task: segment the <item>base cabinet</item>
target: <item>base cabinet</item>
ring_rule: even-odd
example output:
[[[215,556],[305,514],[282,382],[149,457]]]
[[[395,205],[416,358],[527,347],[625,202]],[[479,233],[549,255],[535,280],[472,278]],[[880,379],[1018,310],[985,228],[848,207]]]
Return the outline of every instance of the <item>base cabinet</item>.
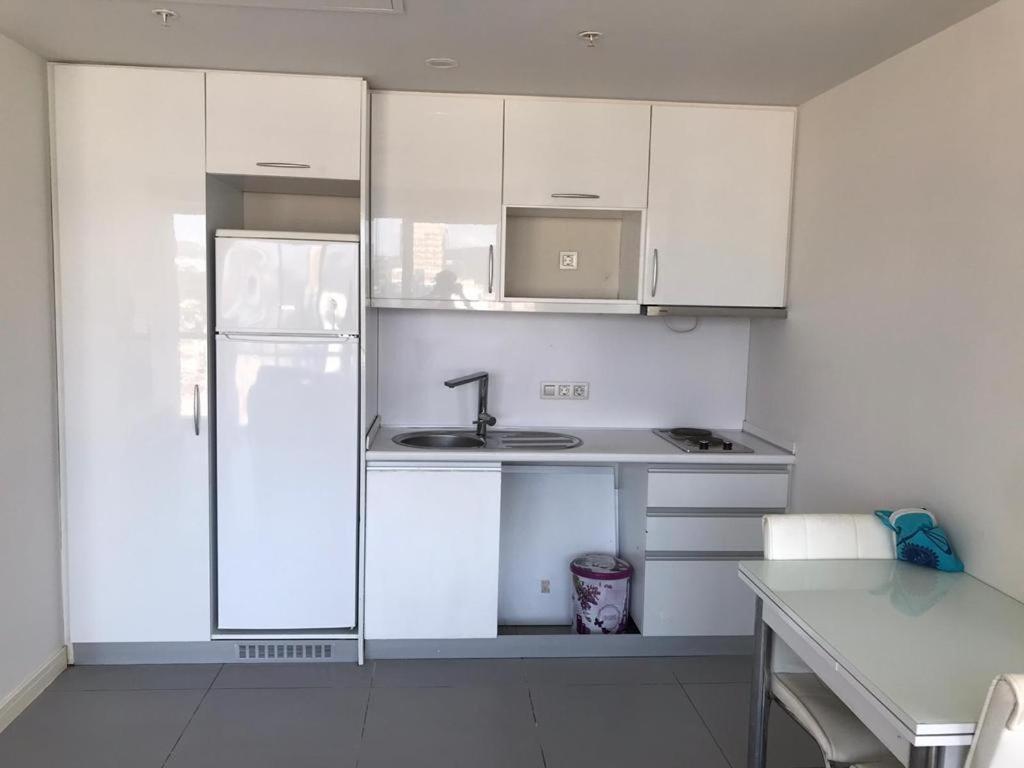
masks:
[[[738,576],[738,560],[666,560],[647,560],[645,574],[643,634],[650,636],[732,636],[753,634],[754,626],[754,597],[752,591],[741,582]]]
[[[366,508],[365,636],[369,639],[440,639],[497,637],[501,465],[468,466],[405,464],[393,466],[370,466],[367,471]]]

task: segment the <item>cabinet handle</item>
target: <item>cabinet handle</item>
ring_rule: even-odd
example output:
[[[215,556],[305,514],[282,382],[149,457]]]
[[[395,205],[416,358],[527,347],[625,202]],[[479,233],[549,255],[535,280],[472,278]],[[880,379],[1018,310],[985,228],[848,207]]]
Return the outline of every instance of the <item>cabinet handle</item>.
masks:
[[[600,199],[600,195],[588,193],[552,193],[550,197],[558,199]]]
[[[659,258],[659,252],[656,247],[653,251],[652,277],[651,288],[651,296],[652,300],[656,294],[658,280]]]
[[[310,169],[312,165],[304,163],[284,162],[256,162],[257,167],[278,168],[303,169]]]
[[[488,280],[488,292],[489,294],[493,293],[494,271],[494,244],[489,245]]]
[[[194,408],[194,432],[197,437],[200,433],[200,389],[197,383],[194,387],[194,400],[193,404]]]

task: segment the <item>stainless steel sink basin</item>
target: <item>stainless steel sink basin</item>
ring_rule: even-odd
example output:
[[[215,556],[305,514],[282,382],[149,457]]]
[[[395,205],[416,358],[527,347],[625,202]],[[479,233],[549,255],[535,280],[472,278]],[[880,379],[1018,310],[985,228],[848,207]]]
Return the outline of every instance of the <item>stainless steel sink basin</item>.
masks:
[[[396,444],[413,448],[457,450],[484,448],[492,450],[564,450],[579,447],[582,443],[581,439],[569,434],[539,431],[499,430],[489,430],[485,441],[470,431],[448,430],[421,430],[399,434],[392,439]]]
[[[419,431],[400,434],[393,438],[394,442],[400,445],[417,448],[450,449],[456,449],[479,448],[485,446],[485,440],[471,433],[459,432],[431,431]]]

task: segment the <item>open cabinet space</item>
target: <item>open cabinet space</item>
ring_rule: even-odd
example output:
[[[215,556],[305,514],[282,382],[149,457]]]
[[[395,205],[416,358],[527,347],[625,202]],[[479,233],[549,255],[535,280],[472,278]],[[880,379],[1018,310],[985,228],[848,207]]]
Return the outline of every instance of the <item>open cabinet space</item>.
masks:
[[[643,227],[643,212],[638,210],[559,209],[506,207],[503,296],[509,300],[592,302],[599,311],[609,311],[608,303],[636,306],[638,299],[638,286]]]

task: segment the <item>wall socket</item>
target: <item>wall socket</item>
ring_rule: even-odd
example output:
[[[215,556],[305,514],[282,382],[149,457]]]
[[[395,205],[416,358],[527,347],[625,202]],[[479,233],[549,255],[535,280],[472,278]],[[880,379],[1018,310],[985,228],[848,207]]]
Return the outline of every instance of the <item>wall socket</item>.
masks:
[[[583,400],[589,399],[589,382],[542,382],[540,389],[540,399],[560,399]]]
[[[578,270],[578,252],[574,251],[561,251],[559,254],[559,270]]]

